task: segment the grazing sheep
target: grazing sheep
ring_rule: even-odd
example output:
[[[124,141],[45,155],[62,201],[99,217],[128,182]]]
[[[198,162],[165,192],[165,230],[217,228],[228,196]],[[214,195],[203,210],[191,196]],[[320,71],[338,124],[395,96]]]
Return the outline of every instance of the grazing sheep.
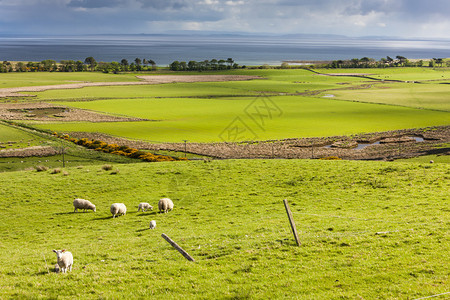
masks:
[[[113,216],[114,219],[116,215],[125,215],[126,213],[126,208],[125,204],[121,203],[115,203],[111,205],[110,210]]]
[[[68,271],[66,270],[71,271],[73,263],[73,258],[72,254],[64,249],[62,250],[53,250],[53,252],[55,252],[57,256],[57,266],[58,264],[60,270],[62,273],[66,273]],[[58,272],[59,272],[58,268],[57,271]]]
[[[78,198],[73,201],[74,209],[75,207],[74,212],[75,212],[79,209],[83,209],[85,213],[87,209],[90,209],[96,212],[96,206],[89,201],[84,199],[80,199]]]
[[[141,209],[144,212],[149,209],[152,210],[153,210],[153,207],[148,203],[140,203],[138,207],[138,213]]]
[[[160,212],[168,213],[166,212],[173,210],[174,205],[171,199],[167,198],[163,198],[159,200],[158,207]]]
[[[150,222],[150,229],[154,229],[156,226],[156,222],[157,221],[153,220],[151,221]]]
[[[430,163],[434,163],[434,161],[432,160],[430,160]]]

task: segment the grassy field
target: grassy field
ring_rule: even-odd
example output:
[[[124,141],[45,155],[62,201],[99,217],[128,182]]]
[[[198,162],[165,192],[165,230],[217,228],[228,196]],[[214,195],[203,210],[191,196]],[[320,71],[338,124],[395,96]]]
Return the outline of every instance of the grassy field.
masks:
[[[0,150],[14,149],[21,148],[28,146],[33,146],[40,145],[45,142],[45,139],[36,136],[28,132],[18,129],[10,127],[0,123]]]
[[[395,83],[393,84],[385,84],[375,85],[372,89],[356,90],[342,90],[329,92],[334,95],[335,99],[356,101],[361,102],[379,103],[391,105],[397,105],[417,108],[422,109],[429,109],[440,110],[450,112],[449,89],[449,85],[446,85],[437,83],[433,84],[429,83],[425,84],[409,83]]]
[[[116,75],[99,73],[83,72],[63,73],[65,72],[27,72],[25,73],[0,73],[0,88],[5,88],[31,86],[50,85],[84,82],[93,82],[134,81],[139,81],[133,74],[124,74]]]
[[[0,173],[2,195],[0,231],[0,298],[84,298],[88,299],[147,298],[166,299],[175,298],[266,299],[271,298],[314,299],[414,299],[449,292],[449,209],[448,204],[449,172],[446,164],[289,160],[241,160],[233,161],[190,162],[114,165],[120,172],[105,171],[99,166],[65,169],[67,175],[33,171]],[[171,197],[176,208],[168,214],[136,213],[138,202],[150,202],[155,208],[160,197]],[[68,274],[51,273],[57,258],[51,249],[70,250],[74,256],[74,269]],[[282,202],[283,198],[289,200],[302,244],[296,248]],[[73,213],[72,201],[76,197],[89,198],[97,207],[97,212]],[[196,258],[196,263],[188,262],[160,237],[165,233]],[[127,216],[112,219],[108,207],[115,202],[124,202],[128,208]],[[149,220],[157,220],[156,230],[148,229]]]
[[[64,160],[65,166],[72,166],[74,167],[88,165],[99,165],[107,163],[137,163],[139,160],[129,158],[110,154],[87,150],[68,142],[37,132],[33,132],[27,129],[22,129],[10,126],[4,124],[0,124],[0,150],[25,150],[30,147],[39,146],[50,147],[57,150],[58,154],[64,149],[64,159],[62,154],[48,156],[10,157],[0,157],[0,172],[27,170],[34,169],[39,166],[43,166],[49,168],[61,168]],[[34,150],[29,150],[31,154]]]
[[[228,140],[223,133],[238,116],[249,131],[241,139],[260,140],[302,137],[344,135],[365,132],[370,132],[448,124],[449,114],[445,112],[407,108],[396,106],[380,105],[297,96],[276,96],[272,97],[262,97],[215,99],[178,98],[162,99],[136,99],[104,100],[81,102],[70,102],[69,106],[97,111],[149,119],[157,122],[96,123],[94,127],[92,123],[47,123],[35,126],[60,132],[76,131],[99,132],[136,139],[165,142],[180,142],[184,139],[194,142],[212,142]],[[245,112],[254,113],[259,112],[266,116],[261,120]],[[273,111],[265,111],[265,103],[270,107]]]
[[[248,133],[237,139],[277,139],[297,137],[328,136],[432,126],[448,124],[450,107],[447,95],[450,91],[450,85],[440,84],[450,77],[447,69],[396,68],[388,69],[318,70],[322,72],[368,73],[375,78],[409,81],[425,79],[425,84],[403,83],[383,83],[364,78],[319,75],[306,70],[234,70],[233,74],[262,76],[261,80],[230,82],[175,83],[158,85],[138,86],[94,87],[73,90],[53,90],[37,93],[33,101],[51,101],[55,103],[105,113],[144,118],[159,122],[102,123],[95,124],[84,122],[71,123],[49,122],[38,127],[60,132],[71,131],[100,132],[128,138],[162,142],[179,142],[186,138],[192,142],[212,142],[224,140],[222,134],[238,118]],[[88,81],[136,80],[133,75],[89,74]],[[43,82],[45,78],[39,81],[37,75],[27,75],[37,82]],[[56,81],[56,75],[48,75],[51,80]],[[60,80],[67,80],[71,75],[64,75]]]

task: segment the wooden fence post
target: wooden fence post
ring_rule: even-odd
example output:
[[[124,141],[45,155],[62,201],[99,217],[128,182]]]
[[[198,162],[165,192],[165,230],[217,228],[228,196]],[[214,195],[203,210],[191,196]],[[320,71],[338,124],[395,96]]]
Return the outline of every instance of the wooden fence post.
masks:
[[[183,249],[176,243],[165,234],[163,233],[161,236],[170,244],[183,255],[186,259],[190,261],[195,262],[194,258],[192,257]]]
[[[301,244],[300,240],[299,240],[295,224],[293,218],[292,213],[290,209],[288,204],[287,199],[285,199],[283,200],[284,204],[289,220],[294,236],[295,239],[298,246],[302,245]]]

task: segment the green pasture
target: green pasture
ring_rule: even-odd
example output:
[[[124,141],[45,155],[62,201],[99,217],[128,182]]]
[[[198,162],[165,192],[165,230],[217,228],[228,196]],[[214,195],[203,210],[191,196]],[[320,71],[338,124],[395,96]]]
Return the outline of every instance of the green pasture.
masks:
[[[450,78],[448,69],[414,68],[390,68],[386,69],[339,69],[317,70],[324,73],[370,73],[374,77],[407,81],[421,80],[426,83],[386,82],[357,77],[339,76],[325,76],[301,69],[260,69],[197,73],[198,72],[163,73],[180,75],[201,74],[224,74],[257,75],[263,78],[258,80],[227,82],[174,83],[161,85],[93,87],[71,90],[53,90],[37,93],[31,101],[45,101],[110,114],[131,116],[152,120],[148,122],[112,123],[76,123],[50,122],[35,126],[60,132],[77,131],[100,132],[128,138],[167,142],[179,142],[185,139],[195,142],[211,142],[229,140],[281,139],[285,138],[340,135],[368,132],[445,125],[449,123],[449,101],[450,85],[443,83],[442,78]],[[4,74],[0,76],[9,76],[19,84],[20,75],[41,82],[46,78],[53,81],[62,81],[86,76],[84,80],[111,81],[137,80],[134,74],[113,75],[86,72],[73,74],[57,73],[42,73],[42,79],[36,74]],[[230,127],[239,130],[242,134],[224,138]],[[273,110],[267,103],[277,105]],[[334,97],[324,98],[327,94]],[[373,83],[372,88],[366,87]]]
[[[4,158],[0,157],[0,172],[23,171],[28,170],[35,170],[40,167],[48,168],[50,172],[55,169],[61,169],[64,167],[70,168],[71,167],[84,167],[88,169],[96,165],[102,165],[110,163],[106,160],[102,160],[93,158],[86,157],[82,157],[64,154],[64,158],[61,154],[59,155],[50,156],[44,157],[26,157],[22,158],[18,157],[10,157]]]
[[[255,76],[259,76],[263,79],[228,82],[209,82],[187,83],[172,83],[155,85],[133,86],[87,87],[89,88],[76,89],[68,91],[64,90],[51,90],[37,93],[33,93],[37,96],[34,100],[44,101],[53,100],[87,100],[121,98],[176,97],[221,97],[266,94],[293,94],[316,90],[341,88],[343,79],[338,77],[323,76],[304,70],[240,70],[231,72],[219,72],[211,74],[231,74]],[[365,79],[349,77],[345,78],[346,84],[353,84],[357,85],[368,80]],[[182,75],[206,75],[208,74],[194,72],[188,73],[183,71]]]
[[[52,147],[61,154],[49,156],[9,157],[0,157],[0,172],[7,172],[33,169],[38,166],[42,166],[48,168],[58,168],[64,165],[68,167],[73,166],[95,165],[111,163],[139,163],[140,160],[130,158],[96,151],[88,150],[82,147],[66,141],[38,132],[33,132],[27,129],[22,129],[3,124],[0,124],[0,150],[17,150],[35,146],[41,146]],[[180,152],[173,155],[176,156],[181,156]],[[64,157],[62,154],[64,151]]]
[[[450,81],[450,68],[420,68],[406,67],[404,68],[373,68],[351,69],[317,69],[318,72],[323,73],[351,73],[370,74],[367,76],[383,80],[389,80],[412,81]]]
[[[441,110],[450,112],[450,84],[435,84],[429,83],[425,84],[411,83],[390,83],[388,84],[378,84],[369,89],[349,90],[338,90],[330,91],[329,93],[334,95],[336,99],[364,102],[379,103],[393,105],[398,105],[418,108],[423,109],[428,109]]]
[[[100,132],[116,136],[162,142],[180,142],[185,139],[191,142],[203,142],[259,140],[322,136],[345,135],[358,133],[422,127],[448,124],[449,116],[446,112],[416,109],[396,106],[382,105],[297,96],[276,96],[270,97],[221,98],[205,99],[188,98],[103,100],[82,102],[63,102],[59,104],[113,114],[118,114],[152,120],[143,122],[97,123],[76,122],[68,123],[47,123],[34,126],[59,132],[81,131],[92,132]],[[229,137],[228,133],[237,127],[242,132],[237,136]]]
[[[0,123],[0,150],[4,150],[22,148],[29,146],[41,145],[46,142],[46,139],[37,136],[30,133],[26,131],[8,126]]]
[[[65,173],[26,171],[22,172],[0,173],[0,186],[2,191],[0,233],[0,299],[62,298],[105,299],[194,299],[417,299],[449,292],[449,209],[448,204],[449,174],[446,164],[301,160],[230,160],[226,161],[160,163],[113,165],[116,172],[104,171],[101,166],[64,169]],[[67,274],[56,274],[52,271],[57,258],[51,249],[66,249],[74,255],[73,271]],[[288,199],[302,244],[298,248],[294,242],[282,199]],[[73,213],[72,200],[77,197],[88,199],[96,205],[97,212]],[[160,236],[166,233],[196,259],[189,263]],[[157,214],[157,201],[162,197],[170,197],[175,203],[174,211],[165,214]],[[122,202],[129,208],[125,216],[112,219],[108,208],[115,202]],[[156,209],[145,213],[136,211],[139,202],[148,202]],[[148,229],[150,220],[157,220],[156,230]]]
[[[81,82],[115,82],[140,81],[132,74],[106,74],[95,72],[27,72],[25,73],[0,73],[0,88],[22,87],[29,86],[51,85],[76,83]]]

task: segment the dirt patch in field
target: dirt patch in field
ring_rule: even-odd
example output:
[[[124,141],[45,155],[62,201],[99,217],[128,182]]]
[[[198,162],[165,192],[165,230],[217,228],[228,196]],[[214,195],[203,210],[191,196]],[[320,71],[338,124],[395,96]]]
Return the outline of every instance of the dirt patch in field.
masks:
[[[362,76],[369,76],[374,75],[376,74],[366,73],[323,73],[320,75],[331,76]]]
[[[49,146],[35,146],[33,147],[18,149],[0,150],[0,157],[24,157],[37,156],[41,157],[46,156],[51,156],[59,154],[59,152],[55,149]]]
[[[171,83],[181,83],[204,82],[240,81],[258,79],[263,79],[258,76],[234,75],[149,75],[147,76],[136,76],[142,81],[130,82],[83,82],[55,85],[37,86],[27,87],[5,88],[0,88],[0,97],[14,97],[35,96],[28,94],[24,94],[24,92],[40,92],[48,90],[63,89],[77,89],[85,87],[108,86],[144,85]]]
[[[75,121],[86,122],[117,122],[140,121],[149,121],[145,119],[132,118],[125,116],[106,115],[92,111],[78,109],[55,105],[47,103],[0,103],[0,119],[9,120],[17,120],[50,121],[64,121],[71,122]]]
[[[279,140],[239,142],[203,143],[187,143],[186,148],[189,153],[224,159],[241,158],[282,158],[297,159],[322,158],[336,156],[343,159],[356,160],[386,160],[415,157],[432,153],[437,154],[450,155],[450,149],[441,146],[450,142],[450,126],[441,126],[428,128],[402,130],[347,136],[338,136],[322,138],[303,138]],[[71,132],[70,135],[77,138],[86,138],[99,140],[120,145],[126,145],[136,149],[159,151],[163,150],[184,152],[185,143],[162,143],[156,144],[113,137],[104,134],[88,133],[81,132],[77,133]],[[357,143],[374,143],[379,141],[390,141],[386,143],[379,143],[359,149],[353,148]],[[412,137],[422,137],[424,141],[418,142]],[[325,147],[332,145],[335,147]]]

